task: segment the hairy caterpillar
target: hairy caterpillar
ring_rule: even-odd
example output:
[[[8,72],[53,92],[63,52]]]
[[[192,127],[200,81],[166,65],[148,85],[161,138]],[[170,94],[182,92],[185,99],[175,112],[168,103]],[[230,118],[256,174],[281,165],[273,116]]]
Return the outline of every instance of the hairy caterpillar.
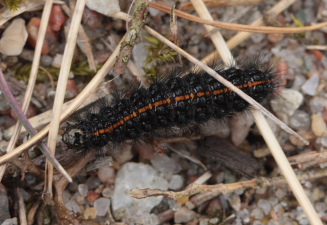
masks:
[[[73,124],[69,124],[62,138],[64,142],[69,148],[82,150],[89,149],[98,149],[104,146],[110,142],[114,144],[122,142],[129,139],[136,140],[148,133],[153,133],[160,129],[168,129],[175,126],[179,127],[183,127],[192,123],[201,124],[206,122],[210,119],[219,119],[231,117],[237,113],[247,110],[249,104],[239,96],[228,88],[206,73],[198,73],[192,72],[183,77],[172,75],[166,78],[155,82],[147,89],[143,88],[139,88],[132,91],[129,97],[122,98],[112,105],[101,105],[97,113],[88,113],[84,118],[80,118]],[[265,66],[257,60],[254,60],[240,67],[232,66],[227,69],[218,66],[215,70],[222,76],[254,99],[259,102],[271,95],[279,84],[274,70],[272,66]]]

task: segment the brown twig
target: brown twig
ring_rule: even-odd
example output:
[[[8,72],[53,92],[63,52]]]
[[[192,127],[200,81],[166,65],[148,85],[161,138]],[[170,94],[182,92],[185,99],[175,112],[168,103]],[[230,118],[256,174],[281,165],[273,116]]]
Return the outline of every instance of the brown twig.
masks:
[[[204,0],[204,4],[209,8],[221,7],[226,6],[238,6],[253,5],[257,5],[266,0],[217,0]],[[193,11],[194,9],[194,7],[191,2],[181,3],[181,11]]]
[[[129,28],[128,32],[126,33],[126,37],[122,43],[121,46],[120,52],[115,65],[114,72],[116,72],[119,74],[123,74],[125,70],[125,68],[129,60],[132,53],[132,50],[138,39],[140,32],[145,24],[148,14],[148,9],[149,7],[146,0],[140,0],[136,1],[136,7],[133,18],[131,21],[131,25]]]
[[[157,189],[140,189],[136,188],[131,190],[130,196],[138,199],[142,199],[150,197],[164,196],[174,200],[177,200],[181,198],[187,196],[191,196],[203,192],[209,192],[212,194],[216,195],[229,193],[238,190],[246,188],[263,188],[268,187],[273,185],[286,184],[287,182],[284,177],[280,176],[275,178],[268,179],[263,177],[246,181],[228,184],[205,185],[201,185],[194,183],[190,184],[185,190],[177,192],[171,191],[164,191]],[[299,180],[303,180],[316,179],[327,176],[327,169],[320,170],[314,169],[316,170],[311,170],[298,175],[297,176]]]
[[[319,29],[323,27],[327,26],[327,22],[321,23],[311,26],[297,27],[299,28],[291,27],[280,27],[258,26],[253,26],[238,24],[222,22],[218,21],[214,21],[203,19],[181,11],[179,10],[175,10],[176,15],[180,17],[191,21],[208,25],[224,29],[238,31],[257,33],[298,33],[315,30]],[[150,2],[149,5],[154,8],[167,13],[170,13],[170,7],[159,4],[158,3]]]

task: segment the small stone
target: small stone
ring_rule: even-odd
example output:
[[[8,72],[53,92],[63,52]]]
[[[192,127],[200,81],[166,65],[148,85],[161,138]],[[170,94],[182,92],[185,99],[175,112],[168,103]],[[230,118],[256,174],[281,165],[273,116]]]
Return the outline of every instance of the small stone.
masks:
[[[17,217],[15,217],[13,218],[7,219],[4,221],[3,222],[1,225],[18,225]]]
[[[241,207],[241,201],[240,196],[233,193],[233,194],[230,195],[228,199],[228,201],[231,206],[235,211],[239,211]]]
[[[173,159],[169,157],[166,155],[159,156],[157,153],[154,157],[155,158],[151,160],[151,163],[156,170],[162,173],[177,173],[181,170],[181,166]]]
[[[310,108],[311,112],[311,113],[315,114],[316,113],[322,112],[327,105],[327,99],[326,99],[323,97],[315,97],[311,99],[309,103]]]
[[[217,224],[219,222],[219,218],[213,218],[209,220],[209,223],[212,224]]]
[[[111,189],[107,187],[103,189],[102,192],[102,196],[108,198],[112,197],[113,193],[113,189],[112,191]]]
[[[189,209],[185,207],[182,207],[175,213],[174,218],[174,222],[177,223],[185,223],[195,218],[196,214],[194,211]]]
[[[262,199],[261,198],[258,202],[258,206],[262,209],[265,215],[269,215],[271,208],[271,206],[268,200]]]
[[[308,130],[310,126],[311,122],[311,120],[309,115],[307,112],[300,110],[296,110],[292,117],[291,116],[290,121],[289,123],[290,127],[296,130]]]
[[[93,207],[89,207],[91,208],[86,208],[84,212],[83,211],[83,215],[84,219],[95,219],[97,215],[97,212],[95,208]]]
[[[121,147],[120,151],[112,151],[112,157],[116,159],[116,161],[120,164],[122,164],[129,161],[133,158],[132,148],[132,144],[128,143],[124,143]],[[117,80],[116,78],[115,80]]]
[[[262,225],[264,224],[260,222],[262,221],[256,220],[253,222],[253,225]]]
[[[270,103],[274,112],[279,116],[282,118],[285,115],[289,117],[293,115],[294,113],[302,103],[303,101],[303,95],[299,92],[295,90],[289,89],[283,89],[281,92],[279,97],[271,100]]]
[[[105,216],[107,213],[109,209],[110,204],[110,200],[106,198],[101,198],[97,199],[94,203],[94,208],[96,209],[98,217],[99,216]]]
[[[88,187],[89,190],[95,189],[99,187],[101,184],[100,180],[95,176],[91,176],[90,179],[89,177],[85,183]]]
[[[261,220],[264,216],[263,210],[260,208],[254,208],[256,209],[252,210],[251,215],[253,217],[256,219]]]
[[[99,15],[96,11],[90,10],[89,8],[85,7],[83,14],[83,20],[86,25],[93,29],[99,28],[101,25],[101,19]]]
[[[36,17],[35,17],[31,19],[27,25],[28,38],[28,42],[33,46],[35,47],[36,45],[37,38],[40,25],[41,21],[40,18]],[[50,47],[55,44],[57,40],[54,31],[52,31],[50,27],[48,27],[46,33],[46,34],[42,48],[41,54],[48,54],[50,50]]]
[[[250,37],[253,42],[255,43],[259,43],[263,41],[266,37],[266,34],[260,33],[253,33]]]
[[[52,66],[57,68],[61,68],[61,67],[63,56],[62,54],[56,54],[54,58],[53,57]]]
[[[319,137],[326,136],[327,134],[327,127],[326,123],[323,118],[321,113],[317,113],[317,114],[312,115],[312,118],[311,116],[312,122],[311,127],[314,134]]]
[[[284,35],[280,33],[271,33],[267,35],[267,38],[270,42],[274,43],[278,43],[283,39]]]
[[[74,199],[70,199],[65,205],[67,209],[73,211],[75,213],[81,213],[80,208],[78,204]]]
[[[154,170],[154,168],[148,165],[142,163],[138,163],[128,162],[123,165],[117,173],[114,192],[112,198],[112,208],[116,219],[123,219],[121,218],[129,219],[132,221],[136,221],[138,216],[136,215],[141,215],[144,213],[149,213],[151,209],[160,203],[163,197],[162,196],[158,197],[142,199],[137,199],[130,197],[129,192],[134,188],[152,188],[150,189],[159,188],[162,190],[168,190],[168,182]]]
[[[174,190],[178,190],[182,188],[183,186],[184,180],[182,176],[180,175],[173,175],[169,183],[169,189]]]
[[[101,167],[98,171],[98,177],[102,183],[114,183],[115,179],[115,169],[112,167]]]
[[[0,41],[0,52],[5,55],[11,56],[20,55],[22,51],[28,37],[28,34],[25,26],[25,22],[22,18],[18,18],[13,20],[11,24],[8,26],[4,32]]]
[[[54,31],[59,31],[63,25],[66,21],[66,17],[62,10],[61,6],[59,5],[54,5],[52,8],[49,20],[49,27]]]
[[[99,198],[100,196],[100,194],[95,192],[94,190],[91,190],[88,192],[87,199],[89,202],[93,202]]]
[[[199,223],[199,225],[209,225],[208,221],[206,220],[201,220]],[[192,220],[190,223],[186,223],[188,224],[192,223],[190,224],[193,225]]]
[[[314,187],[312,191],[312,197],[314,201],[318,201],[322,199],[324,196],[325,195],[324,191],[323,191],[318,187]]]
[[[107,16],[109,16],[121,11],[120,10],[119,1],[117,0],[105,0],[107,1],[99,0],[86,0],[86,4],[89,9],[93,10]],[[108,7],[109,6],[111,7]]]
[[[312,77],[307,80],[303,85],[301,88],[303,92],[303,93],[307,94],[311,96],[315,96],[316,94],[317,88],[319,84],[319,76],[318,72],[315,72]]]
[[[268,225],[279,225],[281,224],[277,221],[271,220],[268,222]]]
[[[88,193],[88,186],[85,184],[79,184],[78,187],[78,193],[82,196],[86,197]]]
[[[279,201],[276,197],[272,197],[268,199],[270,200],[269,201],[272,206],[276,205]]]
[[[85,197],[80,195],[79,195],[75,197],[76,201],[79,205],[81,205],[85,203]]]

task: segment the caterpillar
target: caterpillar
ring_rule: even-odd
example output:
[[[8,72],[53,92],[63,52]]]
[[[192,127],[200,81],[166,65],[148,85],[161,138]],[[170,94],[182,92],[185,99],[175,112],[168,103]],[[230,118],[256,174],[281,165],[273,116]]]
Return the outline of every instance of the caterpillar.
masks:
[[[102,104],[99,108],[98,112],[88,112],[84,118],[80,118],[74,123],[68,125],[62,137],[63,142],[71,149],[77,149],[81,150],[90,149],[98,149],[110,143],[116,144],[124,142],[126,140],[136,140],[142,138],[143,135],[154,133],[160,129],[169,129],[173,127],[184,127],[192,123],[201,124],[213,119],[220,119],[229,118],[240,112],[246,111],[249,107],[249,103],[205,72],[192,72],[182,77],[174,75],[167,76],[166,79],[156,80],[148,89],[140,88],[133,90],[129,96],[119,99],[115,104],[111,105]],[[271,95],[279,85],[274,68],[270,65],[264,65],[257,60],[255,60],[237,67],[235,65],[225,69],[221,66],[216,67],[215,71],[254,99],[259,102]]]

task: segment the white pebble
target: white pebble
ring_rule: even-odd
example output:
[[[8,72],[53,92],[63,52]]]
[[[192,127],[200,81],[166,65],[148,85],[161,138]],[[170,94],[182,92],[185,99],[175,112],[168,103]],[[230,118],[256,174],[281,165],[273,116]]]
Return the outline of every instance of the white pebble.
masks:
[[[0,52],[5,55],[12,56],[20,55],[26,42],[28,35],[25,25],[25,21],[21,18],[17,18],[10,24],[4,32],[0,41]]]

